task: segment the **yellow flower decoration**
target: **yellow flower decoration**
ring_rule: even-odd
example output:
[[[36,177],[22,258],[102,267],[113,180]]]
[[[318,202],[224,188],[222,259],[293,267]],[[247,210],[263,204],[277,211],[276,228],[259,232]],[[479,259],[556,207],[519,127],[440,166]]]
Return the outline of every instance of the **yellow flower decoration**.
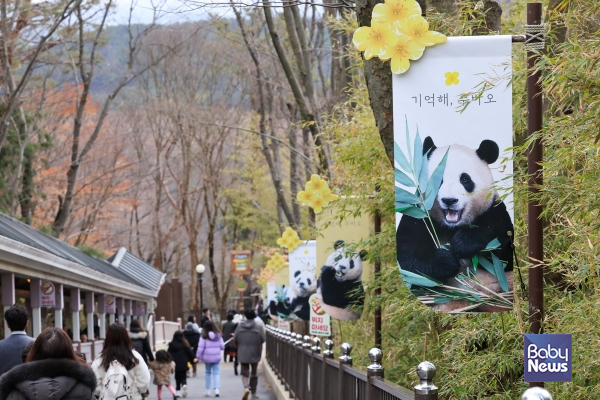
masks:
[[[379,57],[386,52],[387,46],[393,46],[397,39],[396,33],[385,25],[375,24],[374,26],[368,27],[359,27],[354,33],[353,38],[353,42],[359,51],[364,51],[364,56],[367,61],[374,57]]]
[[[385,0],[385,4],[377,4],[374,8],[372,13],[373,23],[380,24],[390,27],[402,22],[413,15],[422,15],[422,10],[416,0]]]
[[[298,201],[303,205],[313,208],[315,213],[320,213],[324,207],[330,204],[329,203],[338,199],[338,196],[332,193],[328,185],[326,180],[322,179],[319,175],[313,174],[305,186],[305,190],[298,193],[297,196]]]
[[[275,253],[267,262],[266,268],[271,268],[275,271],[279,271],[280,270],[287,265],[287,263],[284,259],[282,255],[279,253]]]
[[[460,81],[459,82],[458,76],[459,78],[459,72],[446,72],[444,76],[445,76],[446,79],[445,84],[448,86],[452,86],[450,85],[454,84],[458,85]]]
[[[393,73],[397,74],[401,74],[407,71],[410,66],[410,60],[418,60],[424,52],[425,46],[413,40],[406,36],[400,36],[396,44],[390,49],[388,54],[391,59],[391,68]]]
[[[281,238],[277,239],[277,244],[282,247],[287,248],[290,253],[303,242],[299,237],[297,232],[293,229],[291,227],[287,227],[283,233]]]
[[[275,278],[275,270],[272,266],[268,266],[264,268],[263,268],[257,281],[261,286],[265,286],[269,281],[273,281]]]
[[[398,29],[400,33],[409,37],[416,42],[426,47],[429,47],[438,44],[444,43],[448,40],[443,34],[429,30],[429,23],[420,15],[410,16],[404,23],[399,24]]]

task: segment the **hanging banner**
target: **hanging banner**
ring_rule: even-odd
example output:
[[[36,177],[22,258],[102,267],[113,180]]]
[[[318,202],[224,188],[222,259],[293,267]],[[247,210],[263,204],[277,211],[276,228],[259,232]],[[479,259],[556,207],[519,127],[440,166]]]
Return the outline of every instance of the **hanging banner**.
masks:
[[[290,331],[290,322],[281,318],[278,321],[278,325],[277,325],[279,329],[282,329],[286,331]]]
[[[331,337],[331,329],[330,316],[326,313],[325,309],[321,306],[320,297],[316,294],[312,294],[309,299],[310,309],[310,335],[324,336]]]
[[[244,275],[251,274],[251,250],[242,250],[238,251],[230,251],[231,263],[231,271],[232,275]]]
[[[143,302],[137,302],[137,314],[135,315],[141,316],[146,314],[147,312],[146,307],[147,309],[147,303]]]
[[[56,307],[56,289],[53,283],[47,281],[43,281],[41,285],[40,290],[41,307]]]
[[[364,292],[362,281],[367,280],[371,274],[370,266],[365,262],[366,252],[354,247],[356,243],[369,237],[372,225],[370,216],[366,213],[360,216],[349,215],[340,222],[336,218],[340,205],[336,204],[324,210],[317,220],[317,229],[319,233],[317,240],[317,261],[319,278],[317,293],[320,298],[320,303],[331,318],[342,320],[354,320],[360,318],[362,306],[364,305]]]
[[[113,296],[106,295],[104,296],[105,306],[105,312],[109,314],[114,314],[116,310],[115,303],[115,297]]]
[[[317,289],[316,271],[317,267],[316,246],[316,241],[312,240],[304,243],[295,248],[289,255],[289,285],[286,289],[285,298],[285,303],[289,310],[299,318],[306,321],[309,320],[310,315],[309,298]]]
[[[393,94],[395,142],[395,184],[397,235],[397,259],[402,277],[411,291],[421,302],[438,310],[455,313],[505,311],[512,308],[513,268],[511,241],[513,230],[512,194],[506,190],[512,186],[512,90],[510,85],[512,40],[510,36],[449,37],[447,42],[428,49],[403,75],[393,75]]]

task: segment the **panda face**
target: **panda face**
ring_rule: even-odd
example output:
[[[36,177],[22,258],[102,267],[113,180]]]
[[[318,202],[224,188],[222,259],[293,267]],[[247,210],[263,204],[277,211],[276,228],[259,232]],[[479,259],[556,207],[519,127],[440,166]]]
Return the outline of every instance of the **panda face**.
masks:
[[[335,277],[337,281],[341,282],[341,281],[361,279],[363,267],[361,258],[359,253],[352,252],[346,247],[343,246],[336,249],[330,254],[326,260],[326,265],[335,268],[336,272]]]
[[[316,286],[317,284],[316,279],[313,273],[307,270],[299,270],[294,273],[293,278],[294,288],[297,296],[302,297],[307,297],[316,291]]]
[[[423,148],[430,147],[428,167],[431,175],[449,148],[442,184],[431,211],[432,217],[438,222],[447,227],[452,228],[467,226],[491,207],[497,196],[491,171],[488,165],[496,161],[499,153],[497,143],[487,140],[483,141],[479,149],[475,150],[455,144],[437,149],[431,140],[427,137]]]

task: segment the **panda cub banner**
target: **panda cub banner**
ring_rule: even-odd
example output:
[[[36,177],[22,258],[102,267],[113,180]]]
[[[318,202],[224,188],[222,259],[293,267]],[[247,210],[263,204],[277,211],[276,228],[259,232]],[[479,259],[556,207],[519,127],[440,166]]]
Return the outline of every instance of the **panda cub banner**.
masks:
[[[403,280],[421,302],[440,311],[463,313],[505,311],[513,306],[513,263],[511,243],[513,234],[512,185],[512,123],[511,54],[512,42],[510,36],[490,36],[486,37],[449,37],[447,43],[430,48],[405,74],[393,76],[394,133],[395,147],[395,179],[397,260]]]
[[[301,320],[308,321],[310,317],[310,309],[309,300],[310,296],[316,292],[317,287],[316,270],[317,266],[316,245],[316,241],[312,240],[304,243],[295,248],[289,255],[289,285],[286,291],[285,304],[288,308],[288,312],[292,313]]]

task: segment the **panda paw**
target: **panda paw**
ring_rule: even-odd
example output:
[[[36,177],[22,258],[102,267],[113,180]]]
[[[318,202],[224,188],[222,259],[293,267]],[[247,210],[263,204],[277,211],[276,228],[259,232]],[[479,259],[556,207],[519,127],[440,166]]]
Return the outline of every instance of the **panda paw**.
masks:
[[[487,244],[492,240],[488,232],[484,232],[480,229],[471,229],[467,230],[461,230],[455,234],[450,243],[450,251],[458,258],[471,258],[479,252],[486,248]]]

